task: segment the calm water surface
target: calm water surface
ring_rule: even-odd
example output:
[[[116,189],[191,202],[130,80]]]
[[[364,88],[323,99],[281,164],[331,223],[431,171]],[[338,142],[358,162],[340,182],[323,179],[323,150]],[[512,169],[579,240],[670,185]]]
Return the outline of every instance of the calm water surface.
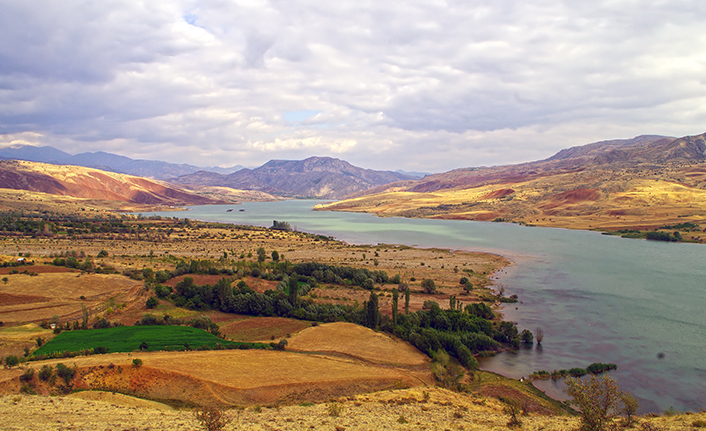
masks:
[[[316,201],[298,201],[247,203],[236,206],[194,206],[187,212],[161,214],[203,220],[270,226],[273,220],[287,221],[299,230],[333,236],[347,242],[366,244],[388,243],[494,252],[510,257],[517,265],[504,269],[495,283],[505,286],[507,295],[517,294],[522,302],[503,308],[504,318],[517,322],[519,330],[543,328],[545,337],[542,348],[524,348],[515,353],[505,353],[483,361],[483,368],[516,378],[529,375],[532,371],[584,367],[593,362],[609,362],[618,364],[618,370],[611,373],[623,390],[631,391],[640,399],[642,412],[663,411],[670,407],[680,410],[698,411],[706,406],[706,246],[623,239],[592,232],[545,228],[530,228],[512,224],[394,218],[380,218],[366,214],[310,211]],[[561,383],[535,382],[551,396],[561,397]]]

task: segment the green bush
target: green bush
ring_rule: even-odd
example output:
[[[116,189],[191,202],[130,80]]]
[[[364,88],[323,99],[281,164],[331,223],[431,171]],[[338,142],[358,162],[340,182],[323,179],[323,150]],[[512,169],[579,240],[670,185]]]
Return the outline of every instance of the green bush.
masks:
[[[67,387],[70,385],[76,373],[77,369],[76,367],[72,368],[67,366],[62,363],[58,363],[56,366],[56,372],[57,376],[63,379]]]
[[[10,355],[5,358],[5,365],[10,368],[11,368],[18,365],[21,361],[22,360],[18,357],[14,355]]]
[[[52,367],[48,365],[43,365],[38,374],[39,379],[43,381],[47,381],[52,377],[53,371]]]

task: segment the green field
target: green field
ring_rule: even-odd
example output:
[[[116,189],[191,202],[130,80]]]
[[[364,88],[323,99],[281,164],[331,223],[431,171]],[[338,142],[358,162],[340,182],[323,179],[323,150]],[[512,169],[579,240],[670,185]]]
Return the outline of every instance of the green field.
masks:
[[[34,352],[34,356],[67,352],[77,352],[98,347],[108,348],[110,353],[139,351],[143,342],[147,344],[147,350],[151,351],[164,350],[184,350],[188,348],[193,349],[199,349],[205,346],[211,349],[217,349],[219,344],[224,348],[252,347],[257,348],[265,347],[265,344],[239,343],[221,339],[203,330],[184,326],[123,326],[103,329],[67,331],[63,332]]]

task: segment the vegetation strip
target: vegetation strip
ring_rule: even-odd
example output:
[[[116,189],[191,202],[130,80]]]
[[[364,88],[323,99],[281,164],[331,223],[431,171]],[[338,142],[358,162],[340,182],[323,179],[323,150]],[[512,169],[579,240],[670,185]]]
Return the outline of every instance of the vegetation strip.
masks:
[[[123,326],[110,328],[76,331],[65,331],[58,335],[34,352],[33,356],[39,358],[58,354],[62,355],[66,352],[84,352],[89,349],[96,353],[101,353],[129,352],[143,350],[172,350],[241,348],[269,348],[266,344],[243,343],[234,342],[221,339],[201,329],[179,326]]]

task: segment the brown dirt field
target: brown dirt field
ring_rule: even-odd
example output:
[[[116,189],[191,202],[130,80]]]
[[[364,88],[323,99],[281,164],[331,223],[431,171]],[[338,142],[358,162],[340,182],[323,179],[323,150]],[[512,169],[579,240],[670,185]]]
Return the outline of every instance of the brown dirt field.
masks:
[[[57,272],[55,273],[44,273],[34,276],[20,274],[10,275],[8,283],[0,283],[0,293],[5,301],[0,307],[0,321],[10,324],[48,320],[55,315],[60,317],[63,321],[74,320],[80,317],[82,304],[93,310],[103,311],[108,308],[107,302],[111,298],[122,296],[124,300],[140,295],[144,284],[120,275],[88,274]],[[84,301],[79,297],[84,296]]]
[[[71,358],[70,362],[79,368],[73,384],[76,388],[132,393],[150,399],[175,400],[186,403],[206,405],[238,405],[298,403],[307,401],[319,402],[334,398],[401,386],[408,387],[430,382],[430,372],[378,365],[332,356],[257,350],[236,350],[230,351],[156,352],[133,354],[113,354]],[[23,372],[19,369],[2,369],[0,373],[0,393],[17,393],[20,387],[19,376]],[[67,363],[69,359],[33,362],[30,367],[38,369],[45,364]],[[37,381],[35,385],[39,393],[50,393],[57,390]],[[142,358],[144,365],[138,368],[131,365],[134,357]]]
[[[386,334],[374,331],[368,328],[349,323],[337,322],[304,329],[289,339],[287,349],[294,351],[325,352],[336,352],[377,364],[392,364],[410,366],[428,365],[430,362],[428,357],[409,344],[393,338]]]
[[[220,332],[225,335],[228,339],[235,341],[252,342],[258,341],[263,342],[269,342],[284,338],[288,335],[294,334],[305,328],[311,327],[312,322],[278,317],[259,317],[243,316],[242,318],[225,323],[220,326]]]

